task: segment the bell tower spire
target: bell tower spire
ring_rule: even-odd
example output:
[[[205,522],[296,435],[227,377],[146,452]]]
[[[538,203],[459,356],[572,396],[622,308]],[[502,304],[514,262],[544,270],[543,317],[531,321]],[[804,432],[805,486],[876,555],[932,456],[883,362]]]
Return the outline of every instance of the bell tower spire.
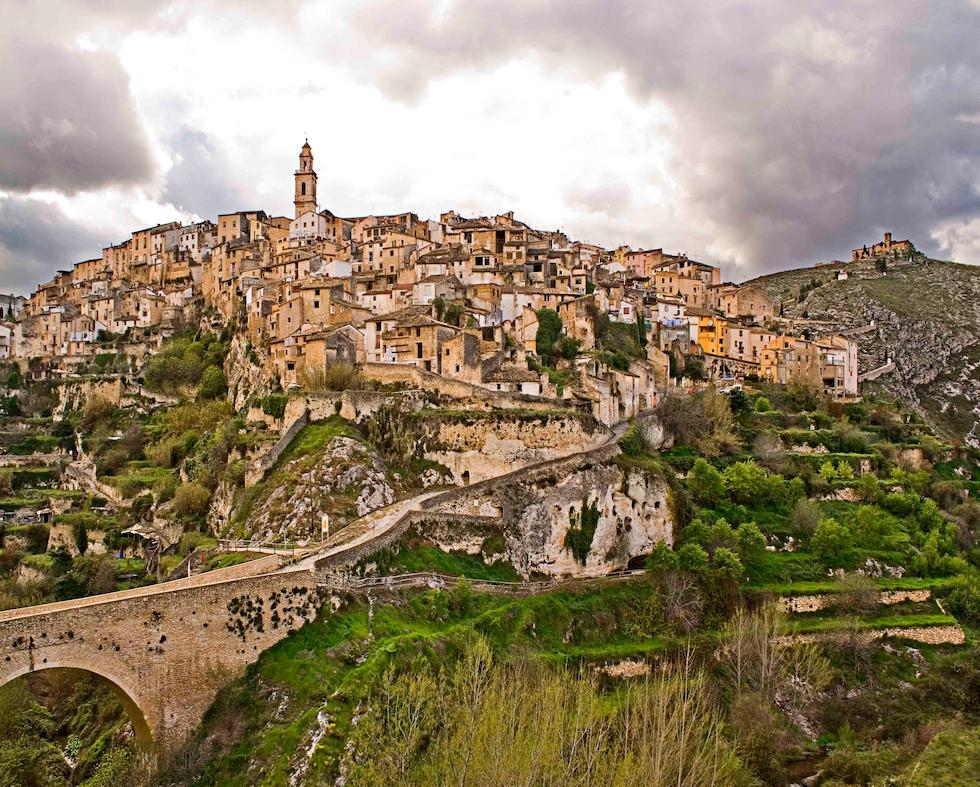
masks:
[[[317,176],[313,168],[313,157],[311,148],[307,139],[302,147],[299,157],[299,168],[294,172],[295,186],[294,204],[295,208],[295,218],[298,218],[305,213],[316,210],[317,202],[316,194]]]

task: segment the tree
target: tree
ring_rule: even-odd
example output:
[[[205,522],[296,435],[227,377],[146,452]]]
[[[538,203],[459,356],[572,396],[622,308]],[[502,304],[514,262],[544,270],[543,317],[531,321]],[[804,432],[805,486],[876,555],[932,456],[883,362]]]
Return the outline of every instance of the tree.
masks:
[[[174,496],[174,507],[177,514],[183,519],[192,519],[201,520],[206,515],[210,505],[211,494],[201,483],[195,481],[184,484],[178,488]]]
[[[71,530],[73,541],[77,550],[80,555],[84,555],[88,547],[87,527],[84,521],[78,520],[72,524]]]
[[[767,491],[767,475],[764,469],[755,464],[752,460],[735,463],[726,468],[723,475],[726,490],[735,502],[745,504],[756,503],[768,498]]]
[[[645,320],[642,314],[637,311],[636,318],[636,324],[637,340],[641,348],[645,348],[647,345],[647,337],[645,325]]]
[[[847,554],[853,549],[853,539],[850,530],[844,525],[831,518],[824,518],[819,523],[810,540],[810,549],[825,562],[831,565],[840,565],[845,561]]]
[[[871,504],[877,503],[881,495],[880,486],[876,474],[868,472],[861,475],[856,486],[856,490],[859,497],[863,502]]]
[[[744,573],[744,568],[740,559],[736,553],[729,549],[724,547],[720,547],[714,551],[711,561],[712,571],[714,575],[724,581],[736,583],[740,581]]]
[[[726,492],[724,479],[722,473],[704,459],[699,457],[695,462],[687,477],[687,486],[697,504],[706,507],[713,507],[724,498]]]
[[[645,560],[645,567],[647,571],[654,573],[660,573],[676,570],[679,566],[679,561],[676,553],[663,541],[658,541],[654,546],[650,553]]]
[[[210,400],[222,398],[227,394],[227,381],[223,370],[215,366],[209,366],[203,371],[197,393],[197,400]]]
[[[443,296],[436,296],[433,301],[433,307],[434,307],[437,320],[442,321],[444,317],[446,305]]]
[[[764,559],[767,549],[767,540],[759,527],[752,521],[739,526],[735,532],[738,543],[739,551],[745,565],[751,569],[757,567]]]
[[[792,510],[790,516],[790,522],[795,532],[799,535],[808,536],[816,530],[821,518],[821,510],[818,504],[810,499],[802,498],[797,501]]]
[[[553,346],[562,334],[562,322],[557,312],[547,308],[542,308],[536,312],[538,319],[538,327],[536,335],[536,354],[543,358],[551,358]]]
[[[703,547],[695,543],[684,543],[677,551],[678,564],[680,569],[697,575],[706,575],[709,565],[709,558],[707,553]]]

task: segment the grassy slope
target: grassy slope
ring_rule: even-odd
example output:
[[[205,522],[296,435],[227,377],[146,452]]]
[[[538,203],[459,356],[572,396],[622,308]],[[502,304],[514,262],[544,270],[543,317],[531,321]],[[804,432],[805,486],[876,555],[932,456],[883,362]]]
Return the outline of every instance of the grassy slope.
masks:
[[[498,653],[523,653],[550,661],[582,662],[649,654],[664,648],[669,642],[652,586],[644,580],[522,598],[510,598],[458,591],[431,591],[413,595],[407,603],[375,604],[372,618],[366,605],[358,602],[336,615],[325,614],[265,653],[246,677],[224,691],[209,713],[204,728],[209,744],[220,749],[197,780],[197,784],[279,784],[287,782],[296,752],[303,749],[320,711],[330,714],[330,726],[311,763],[307,783],[332,781],[356,705],[379,681],[388,667],[407,668],[418,657],[438,665],[454,659],[477,634],[486,638]]]

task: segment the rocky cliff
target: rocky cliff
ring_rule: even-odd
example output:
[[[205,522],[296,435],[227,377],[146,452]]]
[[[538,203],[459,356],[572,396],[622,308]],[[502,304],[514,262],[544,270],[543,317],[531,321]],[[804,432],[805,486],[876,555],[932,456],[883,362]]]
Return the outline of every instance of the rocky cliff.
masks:
[[[963,439],[980,448],[980,267],[916,257],[912,263],[886,262],[883,270],[875,261],[793,270],[762,277],[750,283],[764,288],[777,302],[777,314],[781,309],[784,317],[798,319],[797,327],[819,333],[834,333],[849,329],[855,331],[853,338],[858,342],[861,373],[895,362],[895,369],[866,384],[870,390],[882,390],[913,406],[947,437]],[[840,270],[847,271],[847,280],[837,279]]]
[[[627,567],[633,559],[647,554],[657,540],[672,543],[674,527],[670,513],[668,484],[661,475],[642,468],[625,466],[612,459],[594,463],[585,458],[574,468],[558,462],[553,473],[547,468],[513,476],[498,483],[490,482],[440,509],[441,516],[450,522],[454,514],[460,517],[460,526],[424,528],[419,532],[446,552],[482,553],[489,558],[506,558],[522,576],[599,576]],[[487,555],[487,539],[499,545],[494,556]]]

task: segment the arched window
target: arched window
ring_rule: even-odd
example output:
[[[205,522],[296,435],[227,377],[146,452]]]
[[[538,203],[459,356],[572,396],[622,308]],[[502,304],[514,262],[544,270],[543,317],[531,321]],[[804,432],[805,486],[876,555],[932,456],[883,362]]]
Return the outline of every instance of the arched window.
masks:
[[[301,195],[306,195],[306,183],[304,182],[302,183],[301,184]]]

